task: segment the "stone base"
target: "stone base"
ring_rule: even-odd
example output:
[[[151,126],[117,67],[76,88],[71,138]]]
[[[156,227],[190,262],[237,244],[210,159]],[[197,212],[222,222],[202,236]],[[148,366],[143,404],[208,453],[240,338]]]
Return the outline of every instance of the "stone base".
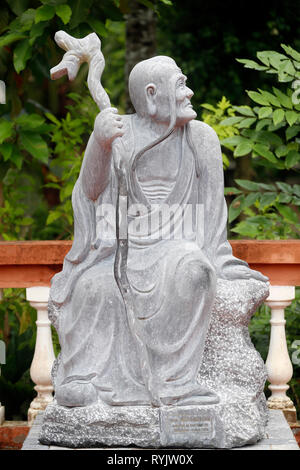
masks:
[[[89,406],[69,408],[57,405],[56,400],[47,407],[40,437],[40,442],[47,445],[54,445],[73,448],[97,448],[105,446],[123,447],[134,446],[142,448],[165,448],[169,447],[192,448],[231,448],[254,444],[264,437],[268,411],[263,391],[266,378],[266,372],[264,362],[253,346],[249,336],[248,325],[251,317],[259,305],[268,295],[268,285],[255,280],[226,281],[219,279],[209,328],[206,339],[202,362],[198,376],[198,383],[217,394],[221,402],[215,405],[169,406],[158,408],[147,406],[109,406],[99,401]],[[55,366],[52,372],[55,385],[57,371]]]
[[[0,425],[2,425],[5,419],[5,407],[0,405]]]
[[[261,401],[248,401],[201,406],[168,406],[160,408],[153,408],[145,406],[118,406],[110,407],[102,403],[82,408],[69,408],[58,406],[55,402],[47,407],[45,414],[39,439],[41,444],[77,448],[111,446],[124,447],[133,446],[145,448],[177,447],[184,448],[230,448],[253,444],[265,436],[266,410]]]
[[[283,413],[286,419],[290,425],[296,424],[297,422],[297,414],[296,409],[292,401],[287,397],[284,399],[271,396],[268,400],[267,403],[269,409],[273,409],[282,410]]]
[[[269,410],[268,413],[269,417],[265,435],[263,439],[254,444],[242,447],[235,447],[230,450],[264,450],[299,450],[299,448],[291,430],[281,410]],[[52,445],[43,445],[39,443],[38,436],[40,435],[44,412],[41,412],[36,418],[22,447],[22,450],[78,450],[76,448],[64,447]],[[126,451],[126,455],[128,455],[130,451],[133,451],[135,456],[138,449],[133,447],[127,448],[105,447],[99,447],[95,450],[101,450],[106,453],[100,455],[107,455],[108,450],[116,452],[116,455],[120,455],[121,450]],[[151,452],[155,453],[156,450],[139,449],[141,450],[140,454],[143,461],[148,462],[151,457]],[[80,448],[79,450],[89,450],[89,448]],[[199,455],[198,460],[202,459]],[[201,452],[201,448],[200,450],[194,452]],[[144,454],[146,458],[142,458]]]
[[[286,419],[290,425],[296,424],[297,422],[297,414],[296,409],[293,405],[293,407],[287,408],[283,410],[282,410]]]
[[[297,423],[290,425],[291,429],[296,440],[300,448],[300,421],[297,421]]]

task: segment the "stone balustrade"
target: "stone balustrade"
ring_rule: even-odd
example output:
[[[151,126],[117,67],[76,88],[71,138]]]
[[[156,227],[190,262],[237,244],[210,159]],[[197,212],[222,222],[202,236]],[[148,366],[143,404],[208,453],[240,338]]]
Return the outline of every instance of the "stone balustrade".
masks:
[[[55,358],[52,341],[51,326],[47,311],[49,294],[49,287],[44,287],[38,286],[26,288],[26,299],[30,302],[31,306],[37,310],[37,319],[36,323],[37,327],[35,350],[30,370],[30,374],[32,381],[36,384],[34,388],[37,392],[37,395],[32,402],[28,411],[28,424],[32,423],[39,411],[43,411],[52,400],[53,394],[53,388],[51,378],[51,369]]]
[[[266,362],[266,366],[268,375],[268,379],[270,383],[269,388],[272,394],[268,401],[269,408],[278,409],[282,409],[288,420],[292,423],[296,421],[296,411],[293,402],[287,397],[286,392],[289,387],[287,384],[291,379],[293,374],[293,367],[289,356],[286,342],[285,327],[286,322],[285,318],[285,308],[289,306],[295,297],[295,286],[271,286],[269,296],[265,302],[271,309],[271,331],[268,355]]]
[[[15,287],[26,287],[27,298],[30,303],[37,311],[37,335],[34,355],[30,371],[38,395],[31,404],[28,413],[28,420],[30,425],[39,410],[43,410],[52,399],[51,368],[54,358],[51,334],[51,327],[47,312],[47,303],[49,292],[50,280],[54,274],[62,269],[63,259],[71,247],[72,241],[30,241],[26,242],[0,242],[0,288]],[[266,366],[272,394],[268,400],[269,407],[273,409],[282,409],[291,425],[296,421],[296,413],[294,405],[287,396],[288,384],[292,377],[293,369],[288,353],[285,334],[285,309],[295,297],[295,286],[300,286],[300,240],[261,241],[247,240],[230,241],[234,255],[248,262],[251,268],[258,270],[269,277],[271,285],[270,294],[265,303],[271,308],[271,331],[269,349]]]

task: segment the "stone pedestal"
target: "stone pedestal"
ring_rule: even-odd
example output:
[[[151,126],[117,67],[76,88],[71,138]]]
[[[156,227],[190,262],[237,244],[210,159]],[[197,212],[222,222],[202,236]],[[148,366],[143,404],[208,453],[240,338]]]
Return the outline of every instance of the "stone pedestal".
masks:
[[[198,382],[217,393],[220,398],[220,403],[211,405],[165,406],[158,408],[147,406],[110,406],[100,401],[85,407],[72,407],[59,406],[55,400],[46,409],[39,442],[46,445],[57,445],[75,448],[110,446],[135,446],[145,448],[153,447],[222,448],[230,448],[253,444],[264,437],[267,420],[267,410],[266,401],[263,391],[266,378],[266,372],[264,362],[252,344],[249,336],[248,325],[250,319],[257,307],[268,295],[268,286],[264,283],[254,280],[232,281],[218,280],[217,291],[210,324],[205,345],[204,356],[199,372]]]
[[[169,406],[158,408],[144,406],[110,407],[101,403],[82,408],[72,409],[58,406],[55,401],[46,408],[40,438],[40,442],[45,445],[56,445],[74,448],[99,447],[106,446],[127,447],[132,445],[144,448],[165,448],[169,447],[192,448],[228,448],[252,444],[264,437],[266,420],[264,402],[264,396],[255,401],[225,403],[203,406]]]
[[[268,410],[268,422],[263,439],[258,442],[258,443],[242,447],[235,447],[230,450],[264,450],[300,450],[294,436],[281,410]],[[72,448],[52,445],[43,445],[39,443],[38,438],[41,432],[41,428],[44,413],[42,411],[36,418],[23,445],[22,450],[72,450]],[[140,454],[142,462],[147,462],[151,461],[151,454],[158,452],[154,449],[143,449],[143,452],[139,453],[136,448],[132,447],[123,449],[123,456],[126,451],[126,456]],[[108,452],[112,451],[117,456],[121,455],[122,449],[114,447],[102,447],[97,449],[98,450],[106,451],[102,455],[106,456]],[[186,450],[182,452],[186,455]],[[202,459],[202,456],[197,458]]]

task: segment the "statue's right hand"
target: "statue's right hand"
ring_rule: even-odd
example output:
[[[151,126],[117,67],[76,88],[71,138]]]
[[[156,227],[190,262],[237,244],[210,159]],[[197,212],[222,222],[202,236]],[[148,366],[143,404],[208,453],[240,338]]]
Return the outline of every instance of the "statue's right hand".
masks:
[[[111,147],[112,143],[116,138],[124,135],[122,117],[118,114],[118,110],[115,108],[106,108],[98,114],[95,120],[94,129],[94,134],[97,141],[99,145],[107,147]]]

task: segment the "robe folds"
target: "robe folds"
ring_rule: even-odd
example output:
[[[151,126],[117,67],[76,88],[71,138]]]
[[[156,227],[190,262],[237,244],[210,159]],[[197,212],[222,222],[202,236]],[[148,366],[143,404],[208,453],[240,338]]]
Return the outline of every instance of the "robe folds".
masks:
[[[238,265],[249,266],[245,262],[233,257],[231,247],[227,239],[227,211],[224,195],[222,159],[218,138],[210,127],[199,121],[189,122],[189,139],[186,127],[179,129],[181,146],[176,182],[163,184],[151,181],[138,182],[138,173],[129,169],[135,146],[134,116],[124,116],[125,134],[119,141],[119,151],[126,160],[128,180],[128,253],[127,274],[133,295],[135,332],[132,326],[114,276],[114,259],[116,251],[115,219],[104,210],[116,206],[117,182],[112,163],[109,183],[104,191],[94,203],[84,193],[80,176],[75,186],[72,197],[75,229],[73,247],[65,258],[63,271],[52,278],[50,303],[58,314],[55,322],[61,346],[61,354],[55,378],[58,404],[64,404],[64,387],[71,382],[86,384],[83,388],[93,400],[101,400],[111,405],[146,405],[151,403],[149,386],[162,404],[170,404],[193,397],[205,395],[207,391],[197,381],[197,374],[201,364],[218,277],[226,278],[231,269]],[[155,203],[146,210],[140,203],[151,201]],[[141,353],[147,357],[147,372],[144,369]],[[146,165],[146,153],[143,157]]]

